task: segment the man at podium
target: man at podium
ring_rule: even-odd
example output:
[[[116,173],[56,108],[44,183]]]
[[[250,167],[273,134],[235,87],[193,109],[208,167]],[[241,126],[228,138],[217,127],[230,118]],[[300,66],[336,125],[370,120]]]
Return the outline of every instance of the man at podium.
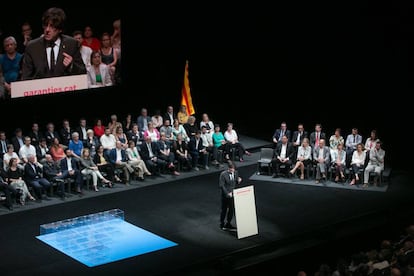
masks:
[[[227,231],[235,231],[238,229],[230,223],[233,219],[235,210],[234,205],[233,190],[241,183],[242,179],[239,175],[238,171],[237,171],[233,162],[229,161],[227,170],[221,172],[219,179],[219,185],[221,196],[221,202],[220,225],[220,229]]]
[[[55,77],[73,75],[86,74],[86,68],[82,59],[78,42],[73,37],[62,34],[66,17],[65,13],[62,9],[53,7],[44,12],[42,19],[43,35],[30,41],[27,45],[23,56],[22,69],[22,80],[28,80],[51,77]]]

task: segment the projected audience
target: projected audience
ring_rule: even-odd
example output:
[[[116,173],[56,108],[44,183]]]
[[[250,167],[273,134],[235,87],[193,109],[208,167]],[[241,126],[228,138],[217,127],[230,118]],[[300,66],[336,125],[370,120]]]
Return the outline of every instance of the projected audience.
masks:
[[[73,32],[73,38],[74,38],[78,41],[80,48],[82,59],[86,67],[86,69],[89,69],[91,65],[91,56],[93,51],[89,46],[83,45],[82,44],[83,40],[83,36],[81,31],[77,30]]]
[[[94,88],[108,86],[112,86],[113,84],[110,72],[110,69],[106,64],[102,63],[101,56],[100,52],[92,52],[91,57],[91,67],[89,67],[87,71],[88,79],[88,87],[90,88]]]
[[[12,36],[4,38],[3,45],[5,53],[0,56],[0,66],[2,69],[4,81],[4,91],[3,98],[11,98],[11,83],[20,79],[21,75],[21,62],[23,55],[17,51],[17,44],[16,39]]]

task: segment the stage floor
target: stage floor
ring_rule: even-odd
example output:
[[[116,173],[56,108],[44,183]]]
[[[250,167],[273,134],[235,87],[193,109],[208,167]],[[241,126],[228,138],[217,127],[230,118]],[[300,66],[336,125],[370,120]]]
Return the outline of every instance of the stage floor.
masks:
[[[295,250],[376,227],[385,227],[392,219],[396,219],[395,212],[401,214],[412,206],[412,193],[414,188],[406,172],[394,171],[391,184],[385,192],[365,192],[349,189],[323,189],[309,185],[289,185],[282,183],[249,179],[256,171],[257,152],[238,165],[243,185],[254,185],[258,224],[258,234],[238,240],[234,233],[222,231],[219,227],[220,197],[218,186],[219,169],[201,170],[185,177],[167,177],[155,183],[145,182],[105,193],[88,192],[93,195],[48,205],[39,204],[35,207],[11,212],[2,211],[0,243],[2,246],[0,268],[2,275],[112,275],[219,275],[224,271],[235,271],[270,258],[277,258]],[[56,250],[36,238],[39,232],[39,225],[68,218],[85,215],[112,209],[122,209],[125,213],[125,221],[178,244],[167,248],[92,267],[86,265]]]

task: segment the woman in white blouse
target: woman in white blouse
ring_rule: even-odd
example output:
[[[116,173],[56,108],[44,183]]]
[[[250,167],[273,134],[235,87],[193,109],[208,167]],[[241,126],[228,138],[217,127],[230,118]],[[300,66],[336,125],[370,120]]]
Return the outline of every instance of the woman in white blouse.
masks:
[[[312,149],[310,145],[309,144],[309,140],[308,138],[304,138],[302,142],[301,146],[299,146],[297,155],[297,159],[296,163],[294,167],[290,172],[290,174],[294,175],[297,169],[300,169],[300,179],[303,180],[304,178],[304,171],[305,167],[309,165],[311,163],[312,157]]]
[[[356,150],[353,152],[351,161],[352,173],[352,179],[350,183],[350,185],[354,185],[360,178],[359,177],[360,170],[364,168],[365,162],[366,154],[364,150],[364,145],[360,142],[357,146]]]

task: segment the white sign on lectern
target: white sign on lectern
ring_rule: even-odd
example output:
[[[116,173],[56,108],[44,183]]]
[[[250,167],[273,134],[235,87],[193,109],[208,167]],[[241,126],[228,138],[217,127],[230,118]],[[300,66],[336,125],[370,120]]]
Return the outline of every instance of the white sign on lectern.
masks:
[[[81,75],[77,75],[57,77],[28,80],[12,82],[11,85],[11,98],[26,97],[42,95],[58,93],[62,93],[74,91],[88,88],[87,77],[86,73]]]
[[[233,192],[235,208],[235,212],[237,227],[237,231],[238,239],[258,234],[258,228],[257,221],[255,199],[254,192],[254,188],[252,185],[241,188],[236,189],[235,188]]]

